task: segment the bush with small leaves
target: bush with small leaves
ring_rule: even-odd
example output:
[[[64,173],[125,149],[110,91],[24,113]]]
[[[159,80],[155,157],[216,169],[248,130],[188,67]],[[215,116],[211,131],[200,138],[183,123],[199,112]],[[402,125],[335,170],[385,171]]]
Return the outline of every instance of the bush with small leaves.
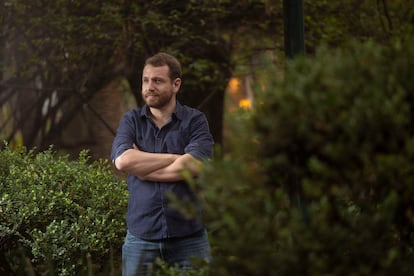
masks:
[[[12,272],[27,266],[21,266],[18,256],[22,254],[28,258],[33,270],[40,274],[52,269],[61,275],[72,275],[88,270],[88,260],[92,262],[95,270],[111,269],[104,268],[105,260],[110,260],[110,256],[121,247],[125,230],[124,217],[127,201],[127,191],[125,183],[115,178],[108,162],[104,161],[97,161],[91,162],[86,151],[82,152],[77,160],[69,160],[68,156],[60,156],[51,149],[47,151],[38,153],[21,148],[13,150],[6,146],[0,153],[0,237],[1,259],[7,263],[1,262],[1,270]]]

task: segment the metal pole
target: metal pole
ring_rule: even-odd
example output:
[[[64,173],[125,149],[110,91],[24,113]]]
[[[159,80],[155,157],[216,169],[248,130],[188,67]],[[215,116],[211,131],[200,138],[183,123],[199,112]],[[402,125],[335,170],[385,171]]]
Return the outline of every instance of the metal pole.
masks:
[[[304,36],[303,2],[303,0],[283,0],[284,20],[284,32],[285,50],[285,54],[288,59],[293,59],[296,55],[305,53]],[[306,202],[303,200],[302,193],[303,193],[301,185],[296,181],[296,183],[292,183],[293,190],[290,191],[290,198],[292,206],[297,206],[301,211],[303,220],[305,224],[309,224],[309,214]]]
[[[285,53],[288,58],[292,58],[297,55],[305,52],[304,37],[304,30],[303,7],[303,0],[283,0],[284,18],[284,31],[285,49]]]

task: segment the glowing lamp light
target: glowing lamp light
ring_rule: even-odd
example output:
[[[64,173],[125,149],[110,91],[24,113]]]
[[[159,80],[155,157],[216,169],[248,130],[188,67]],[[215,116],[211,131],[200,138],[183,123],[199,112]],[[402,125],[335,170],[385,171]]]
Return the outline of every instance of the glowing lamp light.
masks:
[[[245,98],[246,99],[241,99],[239,102],[239,107],[245,109],[250,109],[251,107],[251,101],[249,99]]]
[[[238,78],[231,78],[228,85],[229,87],[229,89],[230,93],[234,94],[238,93],[240,86],[240,82]]]

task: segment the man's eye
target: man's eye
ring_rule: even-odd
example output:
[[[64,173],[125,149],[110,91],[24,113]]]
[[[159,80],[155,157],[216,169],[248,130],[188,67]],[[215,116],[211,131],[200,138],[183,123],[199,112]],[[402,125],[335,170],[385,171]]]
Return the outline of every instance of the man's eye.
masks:
[[[154,81],[155,83],[160,84],[161,83],[161,79],[155,79]]]

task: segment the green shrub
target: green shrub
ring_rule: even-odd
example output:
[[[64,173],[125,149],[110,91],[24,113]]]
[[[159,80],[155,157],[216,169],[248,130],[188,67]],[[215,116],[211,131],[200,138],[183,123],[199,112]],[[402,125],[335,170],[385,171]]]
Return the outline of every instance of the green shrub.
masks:
[[[283,74],[276,74],[278,68],[268,65],[259,77],[261,93],[256,99],[256,108],[235,120],[248,127],[243,133],[235,133],[234,152],[208,164],[197,184],[202,187],[207,221],[211,235],[214,263],[211,267],[211,275],[411,275],[414,260],[414,80],[412,73],[414,66],[414,39],[386,47],[372,43],[354,44],[339,50],[321,49],[314,58],[302,57],[288,63]]]
[[[24,149],[12,150],[7,147],[0,152],[0,244],[3,263],[5,260],[9,265],[0,263],[3,270],[16,273],[22,267],[20,255],[26,256],[32,269],[38,273],[48,273],[52,275],[52,269],[59,275],[72,275],[79,273],[86,273],[89,263],[89,269],[97,271],[114,269],[102,267],[110,260],[110,255],[120,249],[125,230],[124,215],[126,209],[127,193],[125,184],[119,180],[115,179],[108,163],[103,161],[90,162],[87,152],[82,152],[77,160],[71,162],[67,156],[58,156],[52,149],[37,154]]]

